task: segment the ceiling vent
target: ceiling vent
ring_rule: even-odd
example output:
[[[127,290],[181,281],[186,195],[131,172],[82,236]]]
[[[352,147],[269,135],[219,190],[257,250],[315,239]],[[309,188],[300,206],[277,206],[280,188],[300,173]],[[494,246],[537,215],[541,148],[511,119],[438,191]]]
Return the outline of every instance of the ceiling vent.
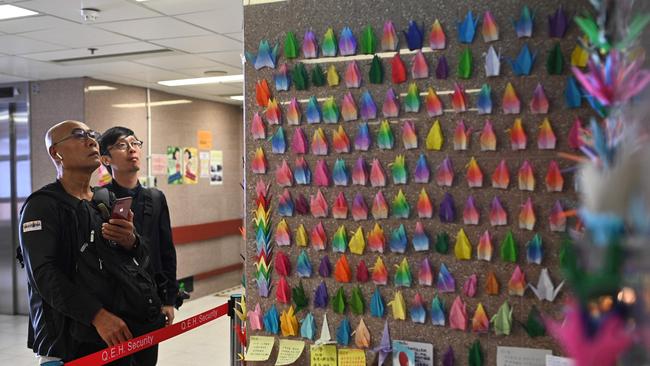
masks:
[[[62,65],[78,65],[102,63],[116,61],[121,61],[132,60],[155,56],[170,55],[176,51],[168,49],[157,49],[155,50],[151,50],[131,52],[99,55],[93,55],[80,57],[60,59],[50,60],[52,62]]]

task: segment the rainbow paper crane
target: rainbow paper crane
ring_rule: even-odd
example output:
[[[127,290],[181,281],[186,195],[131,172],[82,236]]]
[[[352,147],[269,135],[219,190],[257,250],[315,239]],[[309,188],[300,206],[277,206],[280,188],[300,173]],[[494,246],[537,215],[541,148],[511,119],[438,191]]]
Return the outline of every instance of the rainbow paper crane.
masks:
[[[257,54],[249,52],[245,52],[246,60],[255,66],[256,71],[265,67],[274,69],[276,66],[278,54],[279,44],[276,44],[272,49],[267,40],[261,40],[259,46]]]
[[[357,193],[353,201],[352,208],[352,212],[353,220],[355,221],[368,220],[368,208],[365,201],[364,197],[361,193]]]
[[[476,203],[472,195],[470,195],[467,200],[463,212],[463,223],[466,225],[478,225],[480,216],[479,211],[476,206]]]
[[[499,31],[498,26],[491,12],[488,9],[484,14],[482,25],[482,34],[483,38],[486,43],[497,41],[499,38]]]
[[[514,88],[510,82],[507,83],[504,94],[502,104],[504,114],[520,114],[520,106],[521,104],[519,99]]]
[[[394,283],[396,287],[411,287],[412,281],[412,276],[409,264],[405,257],[399,265],[395,265],[396,269],[394,279]]]
[[[394,25],[392,21],[386,21],[383,27],[383,32],[381,40],[381,46],[383,51],[396,51],[399,41]]]
[[[431,31],[429,35],[429,44],[431,49],[436,50],[440,50],[445,49],[446,45],[446,37],[443,29],[438,19],[435,20],[432,26]]]
[[[425,104],[427,113],[430,117],[434,117],[439,116],[443,114],[443,105],[440,99],[437,94],[433,88],[429,87],[427,94],[425,98]]]
[[[382,106],[382,113],[385,118],[391,118],[398,117],[400,108],[398,99],[393,89],[389,88],[386,93],[386,97]]]
[[[354,98],[350,92],[344,95],[343,100],[341,106],[341,113],[343,120],[347,122],[357,120],[358,116],[358,112],[356,104]]]
[[[271,287],[271,269],[268,264],[270,263],[272,256],[272,248],[273,250],[270,215],[271,215],[269,190],[270,186],[264,183],[261,179],[256,186],[257,199],[256,200],[257,208],[253,213],[253,226],[255,234],[256,252],[254,277],[258,287],[258,292],[261,297],[268,297]]]
[[[494,131],[492,123],[488,120],[486,120],[485,124],[480,136],[480,141],[481,151],[496,151],[496,143],[497,145],[496,135]]]
[[[321,48],[323,58],[324,57],[332,57],[336,56],[337,52],[337,46],[336,37],[332,28],[329,27],[324,34],[322,43]]]
[[[466,96],[463,87],[456,83],[455,82],[454,88],[454,92],[452,95],[452,107],[456,113],[465,112],[467,109]]]
[[[521,207],[519,215],[519,228],[527,230],[533,230],[536,220],[532,201],[530,196],[525,203]]]
[[[300,106],[296,98],[292,97],[290,102],[287,107],[286,114],[285,114],[288,125],[299,125],[301,120],[301,115]]]
[[[532,37],[532,34],[534,22],[534,14],[527,6],[523,6],[520,17],[517,21],[513,20],[513,22],[517,36],[517,37],[521,38],[528,37]]]
[[[429,75],[429,71],[427,63],[425,58],[421,50],[418,50],[416,54],[413,59],[411,69],[411,74],[413,79],[426,79]]]
[[[318,58],[318,44],[314,33],[311,29],[305,33],[302,44],[302,49],[304,58]]]

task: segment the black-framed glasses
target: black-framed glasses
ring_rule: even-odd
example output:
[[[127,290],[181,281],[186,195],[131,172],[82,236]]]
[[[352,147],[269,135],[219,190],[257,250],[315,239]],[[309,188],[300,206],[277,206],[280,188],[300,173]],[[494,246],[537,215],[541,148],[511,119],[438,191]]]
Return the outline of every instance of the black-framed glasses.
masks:
[[[143,145],[142,141],[138,140],[128,141],[124,140],[119,142],[118,142],[113,145],[109,148],[109,150],[116,149],[114,150],[126,151],[132,148],[137,150],[141,149]]]
[[[98,132],[93,130],[85,130],[81,128],[74,128],[70,133],[70,135],[52,144],[52,146],[56,145],[69,139],[84,140],[88,139],[88,138],[92,139],[96,141],[102,135]]]

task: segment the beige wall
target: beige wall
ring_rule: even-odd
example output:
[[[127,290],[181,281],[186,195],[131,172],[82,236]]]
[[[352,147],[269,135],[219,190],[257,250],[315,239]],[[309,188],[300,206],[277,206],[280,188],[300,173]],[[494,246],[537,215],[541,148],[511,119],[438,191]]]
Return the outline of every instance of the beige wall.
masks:
[[[64,120],[84,120],[84,98],[83,94],[84,80],[80,78],[73,79],[62,79],[30,82],[30,120],[31,142],[31,153],[32,189],[35,190],[55,180],[56,174],[54,167],[45,148],[44,137],[47,130],[53,125]]]
[[[44,133],[52,124],[64,119],[78,119],[84,121],[92,128],[101,132],[115,125],[125,126],[133,130],[139,138],[152,145],[152,153],[164,154],[168,145],[197,147],[197,130],[211,130],[213,137],[213,150],[224,150],[224,184],[220,186],[210,186],[208,180],[201,178],[197,185],[167,185],[166,176],[157,176],[158,188],[165,193],[169,205],[172,225],[174,227],[234,219],[242,217],[243,191],[240,186],[243,172],[242,163],[243,135],[242,111],[240,107],[164,93],[151,90],[151,102],[174,99],[190,99],[190,104],[152,107],[152,141],[147,141],[146,107],[120,108],[116,104],[144,103],[146,99],[146,89],[86,78],[39,82],[41,91],[37,94],[32,94],[32,141],[34,188],[39,187],[53,180],[54,170],[46,156],[42,143]],[[239,235],[176,246],[178,261],[178,278],[184,277],[240,262],[239,254],[243,247]],[[242,273],[233,273],[203,280],[195,284],[195,297],[238,285]],[[108,91],[85,91],[89,85],[108,85],[117,89]],[[147,175],[146,164],[143,163],[142,177]],[[146,155],[146,146],[142,153]]]

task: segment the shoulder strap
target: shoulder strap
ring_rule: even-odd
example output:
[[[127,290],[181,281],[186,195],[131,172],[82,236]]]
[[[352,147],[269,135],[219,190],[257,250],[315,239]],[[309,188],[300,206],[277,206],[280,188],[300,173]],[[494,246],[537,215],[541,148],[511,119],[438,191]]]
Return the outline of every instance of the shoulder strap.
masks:
[[[107,220],[110,216],[110,210],[115,199],[114,194],[104,187],[97,187],[93,189],[93,196],[92,200],[93,202],[101,212],[103,219]]]
[[[160,191],[155,188],[144,188],[142,192],[143,192],[145,196],[144,205],[144,215],[143,230],[147,235],[152,232],[154,221],[160,216],[161,206],[161,199],[162,195]]]

